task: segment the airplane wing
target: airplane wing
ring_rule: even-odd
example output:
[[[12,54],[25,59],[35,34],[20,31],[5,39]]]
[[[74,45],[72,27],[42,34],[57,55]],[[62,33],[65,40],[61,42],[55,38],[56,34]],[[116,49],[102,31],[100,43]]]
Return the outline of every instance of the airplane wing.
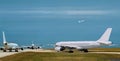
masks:
[[[21,46],[25,49],[37,49],[41,48],[41,46]]]
[[[25,49],[27,49],[28,47],[32,47],[30,46],[21,46]]]

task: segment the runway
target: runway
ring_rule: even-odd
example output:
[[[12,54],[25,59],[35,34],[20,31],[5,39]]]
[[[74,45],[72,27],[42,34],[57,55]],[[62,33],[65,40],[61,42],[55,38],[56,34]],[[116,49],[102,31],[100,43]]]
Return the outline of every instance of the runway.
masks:
[[[21,52],[56,52],[54,50],[42,49],[33,49],[35,50],[30,49],[26,49],[23,51]]]
[[[39,49],[33,49],[35,50],[29,49],[24,49],[26,50],[21,51],[23,50],[19,50],[19,52],[13,52],[15,51],[11,52],[2,52],[4,51],[0,50],[0,58],[11,55],[23,52],[56,52],[52,50]]]
[[[11,55],[18,53],[20,52],[4,52],[0,51],[0,58]]]

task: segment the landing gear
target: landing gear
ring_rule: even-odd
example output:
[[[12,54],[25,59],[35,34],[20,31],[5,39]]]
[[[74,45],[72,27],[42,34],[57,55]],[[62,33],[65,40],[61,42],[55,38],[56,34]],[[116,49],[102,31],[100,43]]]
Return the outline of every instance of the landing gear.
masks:
[[[3,52],[6,52],[6,49],[3,49]]]
[[[67,52],[72,53],[75,52],[71,50]]]
[[[9,52],[12,52],[12,49],[10,49]]]
[[[86,49],[84,49],[84,52],[88,52],[88,50]]]
[[[34,49],[33,45],[31,48],[32,49]]]
[[[15,49],[15,52],[18,52],[18,49]]]
[[[81,51],[82,53],[82,51],[87,53],[89,51],[86,49],[81,49],[78,51]]]
[[[70,48],[68,52],[70,53],[72,53],[75,52],[71,49]]]
[[[14,49],[10,48],[12,49],[3,49],[3,52],[7,52],[7,50],[10,52],[12,52],[12,50],[15,50],[15,52],[18,52],[18,48]]]
[[[65,50],[65,47],[61,47],[60,50],[61,51]]]

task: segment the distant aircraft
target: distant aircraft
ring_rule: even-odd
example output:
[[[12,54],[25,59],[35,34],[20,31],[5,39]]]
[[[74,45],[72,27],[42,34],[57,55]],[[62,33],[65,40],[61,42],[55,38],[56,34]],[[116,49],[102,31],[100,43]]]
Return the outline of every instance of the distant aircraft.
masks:
[[[112,28],[107,28],[107,29],[104,33],[101,37],[99,37],[101,38],[96,41],[71,41],[61,42],[57,42],[55,46],[55,50],[59,52],[60,51],[62,51],[66,49],[66,48],[70,50],[68,51],[71,53],[73,53],[72,49],[78,49],[80,51],[88,52],[88,48],[94,48],[102,46],[108,46],[112,44],[111,40],[110,42],[109,39],[110,35],[112,30]]]
[[[38,49],[42,47],[38,46],[37,46],[32,42],[31,46],[25,46],[29,49]]]
[[[82,23],[86,21],[84,20],[79,20],[78,23]]]
[[[4,51],[2,52],[6,52],[8,49],[10,53],[11,52],[13,51],[11,50],[15,50],[15,52],[18,52],[19,49],[23,50],[23,48],[21,48],[17,45],[19,44],[13,43],[8,43],[6,40],[4,31],[3,33],[2,31],[3,35],[3,47],[0,48],[2,50]]]

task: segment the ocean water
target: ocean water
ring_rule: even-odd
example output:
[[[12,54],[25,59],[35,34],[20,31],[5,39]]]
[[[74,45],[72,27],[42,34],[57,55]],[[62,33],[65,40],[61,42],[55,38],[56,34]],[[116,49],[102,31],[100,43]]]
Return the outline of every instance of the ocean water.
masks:
[[[100,37],[107,28],[109,27],[113,28],[113,30],[110,39],[113,43],[113,45],[108,47],[120,47],[120,24],[120,7],[119,9],[120,4],[119,3],[118,4],[119,0],[113,1],[115,0],[105,0],[107,1],[102,0],[98,2],[93,0],[94,1],[90,1],[84,0],[86,1],[76,0],[77,1],[72,0],[68,2],[69,1],[62,1],[64,0],[58,1],[55,0],[51,1],[47,0],[43,1],[35,0],[36,1],[30,0],[29,2],[26,0],[25,2],[24,0],[18,1],[14,0],[10,1],[6,0],[0,2],[0,32],[1,30],[0,37],[0,43],[2,46],[2,31],[4,31],[6,35],[6,38],[8,42],[14,42],[19,44],[20,46],[31,45],[32,42],[37,45],[41,46],[44,48],[53,48],[56,42],[63,41],[78,41],[96,40],[100,38]]]

